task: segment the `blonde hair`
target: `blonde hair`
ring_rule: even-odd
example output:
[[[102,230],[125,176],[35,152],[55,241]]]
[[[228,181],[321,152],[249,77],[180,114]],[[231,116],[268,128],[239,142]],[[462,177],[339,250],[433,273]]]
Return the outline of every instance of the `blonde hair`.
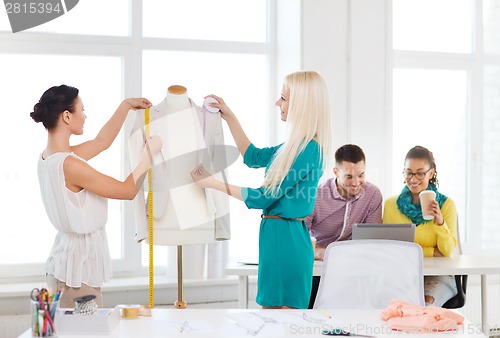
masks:
[[[332,137],[331,126],[331,114],[328,89],[324,78],[318,73],[314,71],[301,71],[287,75],[284,80],[284,84],[290,91],[288,113],[286,121],[288,134],[287,140],[278,150],[265,176],[263,186],[266,190],[266,193],[276,194],[298,155],[302,152],[310,141],[314,139],[319,144],[320,152],[320,159],[322,162],[322,169],[324,170],[330,157]]]

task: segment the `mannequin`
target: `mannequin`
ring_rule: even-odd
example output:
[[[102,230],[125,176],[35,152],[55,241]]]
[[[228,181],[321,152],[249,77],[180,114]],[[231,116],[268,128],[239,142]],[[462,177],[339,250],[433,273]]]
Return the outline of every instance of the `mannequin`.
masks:
[[[210,168],[210,161],[214,156],[214,144],[223,144],[221,118],[216,113],[203,116],[200,108],[191,101],[185,87],[178,85],[169,86],[164,101],[150,108],[150,135],[161,135],[163,142],[162,151],[153,159],[153,193],[154,245],[178,245],[211,243],[217,239],[229,239],[229,201],[225,194],[200,188],[191,182],[190,170],[202,161]],[[134,201],[135,205],[137,226],[136,240],[141,241],[147,238],[148,232],[147,207],[144,193],[139,193]],[[137,113],[129,142],[131,164],[135,163],[138,146],[143,144],[145,138],[144,127],[144,111]]]

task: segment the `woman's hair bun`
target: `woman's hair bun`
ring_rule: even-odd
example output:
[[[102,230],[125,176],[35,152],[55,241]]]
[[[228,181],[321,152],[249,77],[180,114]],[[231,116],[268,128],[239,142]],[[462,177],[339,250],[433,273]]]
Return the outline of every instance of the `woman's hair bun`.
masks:
[[[39,102],[34,106],[33,110],[34,111],[30,113],[30,115],[35,122],[38,123],[43,121],[43,117],[47,114],[48,109],[46,104],[43,102]]]
[[[33,110],[30,115],[35,122],[42,122],[44,126],[47,130],[54,128],[57,124],[58,118],[61,113],[66,110],[73,112],[75,99],[78,95],[79,91],[77,88],[65,85],[61,85],[59,86],[55,86],[50,88],[44,92],[38,103],[35,104]]]

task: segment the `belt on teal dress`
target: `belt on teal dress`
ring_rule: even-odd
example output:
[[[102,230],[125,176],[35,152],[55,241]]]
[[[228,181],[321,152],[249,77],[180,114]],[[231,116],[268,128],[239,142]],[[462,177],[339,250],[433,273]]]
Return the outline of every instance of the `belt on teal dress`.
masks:
[[[261,218],[264,219],[277,219],[291,221],[291,220],[298,221],[304,221],[306,220],[305,216],[304,218],[289,218],[273,215],[263,215],[262,213]]]

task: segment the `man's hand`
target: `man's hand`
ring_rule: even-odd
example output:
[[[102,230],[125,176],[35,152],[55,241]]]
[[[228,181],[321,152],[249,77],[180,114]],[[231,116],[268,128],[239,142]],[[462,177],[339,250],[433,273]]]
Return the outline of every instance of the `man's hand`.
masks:
[[[316,244],[315,250],[314,253],[314,259],[317,260],[324,260],[324,255],[326,247]]]

